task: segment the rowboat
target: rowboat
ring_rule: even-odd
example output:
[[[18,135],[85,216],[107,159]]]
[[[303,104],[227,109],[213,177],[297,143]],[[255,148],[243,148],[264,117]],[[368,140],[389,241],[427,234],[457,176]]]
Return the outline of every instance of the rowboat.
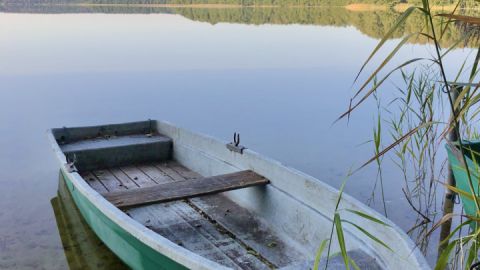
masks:
[[[349,222],[342,223],[346,254],[362,269],[430,269],[425,259],[406,234],[390,221],[352,197],[343,194],[338,213],[335,209],[339,191],[312,177],[263,156],[242,146],[237,134],[233,143],[227,143],[177,127],[167,122],[150,120],[138,122],[96,126],[50,129],[48,135],[60,164],[60,172],[75,204],[87,224],[103,243],[127,265],[133,269],[308,269],[313,266],[319,246],[332,236],[328,262],[329,269],[344,269],[343,260],[337,234],[333,232],[333,218],[336,213]],[[327,262],[326,251],[319,260],[322,268]],[[370,236],[358,228],[369,231]]]
[[[479,174],[480,150],[480,141],[469,141],[463,140],[463,144],[465,157],[465,161],[462,156],[463,155],[458,143],[448,142],[446,145],[449,163],[454,175],[456,188],[463,192],[459,194],[461,200],[466,214],[472,217],[478,216],[477,208],[472,196],[473,192],[479,197]],[[467,166],[470,174],[470,179],[469,178],[467,172]],[[470,186],[470,180],[471,180],[472,185]],[[475,224],[471,223],[473,227]]]

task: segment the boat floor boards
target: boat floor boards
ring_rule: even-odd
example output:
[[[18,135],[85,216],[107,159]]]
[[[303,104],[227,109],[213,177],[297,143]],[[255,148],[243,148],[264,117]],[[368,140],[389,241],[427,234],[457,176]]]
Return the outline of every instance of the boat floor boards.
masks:
[[[267,222],[232,201],[222,194],[214,194],[185,200],[162,203],[157,203],[130,208],[124,211],[130,216],[147,227],[174,242],[200,255],[226,266],[236,269],[266,269],[283,267],[296,262],[308,260],[294,246],[290,245],[277,233],[271,229]],[[181,181],[198,181],[201,176],[173,161],[135,165],[83,172],[82,175],[89,185],[107,197],[109,193]]]
[[[272,230],[268,223],[250,211],[240,206],[222,194],[214,194],[194,198],[162,203],[155,203],[129,208],[124,210],[128,215],[148,228],[167,238],[171,241],[197,254],[221,264],[236,269],[270,269],[274,268],[289,269],[307,269],[313,265],[312,254],[305,255],[297,246],[293,245],[294,241],[288,241],[288,237]],[[203,177],[174,161],[155,162],[87,171],[80,173],[88,184],[97,191],[106,196],[120,192],[150,187],[158,187],[168,183],[187,181],[194,182]],[[377,270],[381,268],[375,259],[360,250],[350,250],[348,255],[354,257],[357,264],[363,269]],[[328,269],[345,269],[340,256],[333,256]]]

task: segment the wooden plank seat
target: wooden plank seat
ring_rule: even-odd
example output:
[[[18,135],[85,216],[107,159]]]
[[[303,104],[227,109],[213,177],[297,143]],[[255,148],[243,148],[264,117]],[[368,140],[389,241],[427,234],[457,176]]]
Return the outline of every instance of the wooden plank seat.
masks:
[[[76,168],[80,171],[93,170],[103,168],[128,165],[154,161],[160,161],[167,160],[171,157],[173,143],[171,139],[165,136],[158,134],[136,134],[132,135],[96,137],[67,143],[59,146],[65,154],[69,161],[75,161]]]
[[[92,138],[74,142],[66,144],[60,146],[63,152],[67,154],[81,151],[94,150],[99,150],[111,148],[116,148],[135,145],[149,145],[157,143],[171,143],[171,139],[167,137],[161,135],[155,134],[134,134],[136,135],[120,136],[112,136]]]
[[[190,198],[248,187],[268,184],[269,180],[249,170],[246,170],[233,173],[182,181],[179,181],[140,188],[111,192],[103,194],[106,199],[119,208],[123,208],[146,204],[161,202],[165,202]]]

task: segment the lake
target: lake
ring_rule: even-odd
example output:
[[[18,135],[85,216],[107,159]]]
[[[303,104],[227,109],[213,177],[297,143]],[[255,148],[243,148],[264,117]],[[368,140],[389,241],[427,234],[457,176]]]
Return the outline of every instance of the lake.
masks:
[[[46,129],[54,127],[87,125],[151,119],[161,119],[230,142],[234,132],[241,132],[242,144],[254,150],[314,176],[338,188],[351,168],[356,168],[373,155],[373,145],[364,142],[371,140],[375,121],[376,106],[374,102],[367,102],[346,121],[334,122],[337,117],[348,108],[350,98],[359,86],[352,86],[356,74],[381,37],[393,24],[399,13],[392,10],[351,11],[341,7],[305,8],[210,8],[118,6],[50,6],[0,5],[0,187],[0,269],[60,269],[77,267],[71,258],[75,240],[64,248],[61,226],[57,226],[59,215],[57,197],[59,168],[46,137]],[[395,165],[384,166],[388,217],[406,231],[415,224],[416,218],[402,193],[403,179]],[[376,166],[369,166],[352,176],[345,191],[364,202],[370,198],[377,171]],[[415,55],[432,55],[432,48],[424,45],[425,40],[413,40],[400,53],[392,65]],[[465,48],[455,49],[446,60],[450,76],[472,51],[466,43]],[[99,247],[98,268],[116,265],[108,251]],[[394,36],[399,37],[415,28],[416,17]],[[435,259],[434,252],[438,239],[434,236],[427,256],[432,264]],[[443,45],[448,47],[461,31],[453,30]],[[383,213],[382,203],[377,198],[370,206]],[[387,48],[392,49],[399,39],[387,41]],[[394,88],[395,78],[386,84],[385,89]],[[92,239],[85,231],[81,239]]]

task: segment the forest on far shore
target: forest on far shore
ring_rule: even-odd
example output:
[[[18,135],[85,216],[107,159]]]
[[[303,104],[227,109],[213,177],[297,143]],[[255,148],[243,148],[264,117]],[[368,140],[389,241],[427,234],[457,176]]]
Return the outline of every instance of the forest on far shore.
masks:
[[[184,5],[207,4],[241,5],[244,6],[344,6],[352,4],[371,4],[387,6],[394,6],[398,4],[409,4],[420,5],[423,0],[399,0],[395,1],[389,0],[0,0],[0,4],[7,4],[11,5],[18,4],[38,4],[53,3],[76,4],[80,3],[87,4],[180,4]],[[430,0],[431,5],[443,6],[456,4],[458,0]],[[463,0],[462,3],[463,7],[473,7],[480,6],[480,3],[475,0]]]

